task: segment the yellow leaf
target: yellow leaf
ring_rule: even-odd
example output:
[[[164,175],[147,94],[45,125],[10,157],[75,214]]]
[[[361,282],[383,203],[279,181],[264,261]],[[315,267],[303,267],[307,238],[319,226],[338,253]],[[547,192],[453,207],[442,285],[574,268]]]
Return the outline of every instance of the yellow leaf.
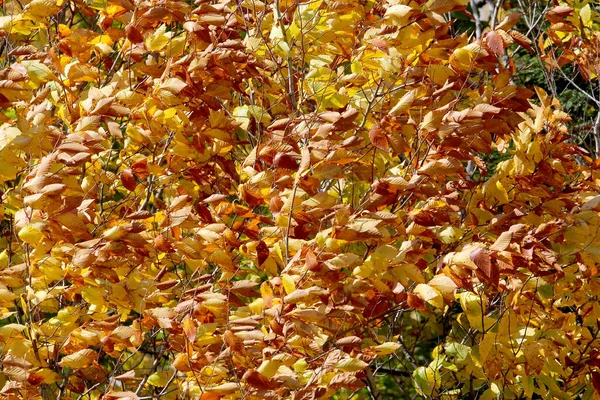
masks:
[[[89,349],[83,349],[67,356],[63,357],[59,363],[60,366],[70,368],[74,370],[82,369],[90,365],[93,361],[97,359],[98,355],[96,351]]]
[[[57,6],[57,0],[33,0],[26,6],[24,10],[26,14],[37,17],[47,17],[59,11],[61,7]]]
[[[416,100],[417,96],[417,89],[411,90],[404,94],[403,96],[390,111],[389,114],[395,116],[399,116],[404,112],[410,109],[412,103]]]
[[[472,64],[474,60],[474,55],[463,47],[462,48],[458,48],[454,50],[450,60],[451,65],[457,69],[465,71],[468,71],[472,69]]]
[[[378,355],[382,356],[391,354],[398,350],[400,348],[400,344],[395,342],[385,342],[380,345],[371,347],[372,350],[376,351]]]
[[[525,364],[526,370],[530,375],[539,374],[542,370],[544,366],[545,360],[545,349],[543,345],[538,342],[534,341],[530,341],[525,345],[523,349],[523,353],[525,358],[526,366]]]
[[[229,382],[217,386],[205,388],[205,391],[219,395],[225,395],[232,394],[239,391],[240,389],[239,384],[231,382]]]
[[[18,172],[18,168],[13,164],[2,159],[0,159],[0,177],[3,181],[12,180],[16,178]]]
[[[448,244],[453,243],[459,241],[464,232],[462,229],[452,226],[448,226],[448,227],[438,233],[438,236],[443,243]]]
[[[254,315],[260,315],[265,307],[265,303],[263,299],[259,298],[252,302],[253,303],[248,304],[248,306]]]
[[[339,369],[345,372],[354,372],[364,370],[368,365],[367,363],[361,360],[354,358],[348,358],[337,363],[335,368]]]
[[[182,323],[183,331],[190,342],[194,342],[196,335],[197,330],[196,326],[193,321],[189,316],[190,315],[187,315],[183,318]]]
[[[266,360],[261,363],[261,364],[257,370],[259,373],[268,378],[270,378],[274,376],[277,372],[279,368],[282,364],[282,362],[278,360]]]
[[[452,78],[456,75],[454,71],[446,66],[437,64],[432,64],[428,66],[427,71],[428,74],[431,78],[434,83],[442,87],[448,80],[448,79]]]
[[[478,58],[486,56],[488,54],[486,50],[477,43],[471,43],[469,45],[455,49],[452,54],[450,58],[450,64],[456,69],[466,71],[471,71],[473,68],[473,64]]]
[[[417,283],[425,283],[425,278],[423,274],[419,268],[415,264],[407,263],[403,263],[393,268],[392,272],[395,278],[398,279],[403,286],[407,287],[410,285],[411,281]]]
[[[145,43],[148,50],[155,52],[161,51],[169,42],[171,38],[171,35],[166,33],[166,25],[163,24],[150,36],[146,39]]]
[[[437,290],[430,286],[426,284],[419,284],[414,288],[413,293],[423,300],[423,301],[428,303],[437,308],[442,309],[444,308],[444,300],[441,294]]]
[[[457,287],[456,283],[446,275],[441,274],[433,277],[428,283],[428,285],[434,288],[441,294],[443,298],[450,302],[454,299],[454,295],[456,291]]]
[[[181,80],[177,78],[169,78],[160,84],[160,89],[165,90],[171,93],[176,94],[178,93],[186,87],[186,83]]]
[[[419,393],[424,396],[433,396],[436,385],[435,372],[436,371],[428,367],[422,366],[414,371],[412,375],[415,387]]]
[[[88,286],[81,289],[81,296],[86,302],[90,304],[90,309],[96,311],[101,311],[105,303],[104,296],[104,292],[102,289],[93,287],[92,286]]]
[[[583,7],[582,7],[579,13],[584,26],[589,27],[591,27],[592,15],[591,7],[590,4],[587,4]]]
[[[157,387],[164,387],[168,382],[168,376],[166,371],[160,371],[162,372],[157,372],[153,374],[148,378],[147,382],[151,385]]]
[[[459,298],[461,306],[471,326],[481,332],[489,329],[496,323],[495,319],[484,315],[486,310],[485,308],[485,304],[482,305],[482,298],[474,293],[470,292],[462,292]],[[485,298],[483,298],[483,299],[485,303]]]
[[[234,264],[229,254],[222,250],[218,250],[210,255],[209,260],[210,261],[215,264],[227,271],[233,272],[235,268],[234,269]]]
[[[301,358],[292,365],[294,366],[292,366],[294,370],[295,371],[299,373],[305,372],[308,366],[308,365],[307,361],[303,358]]]
[[[500,234],[492,246],[490,246],[490,250],[498,251],[502,251],[506,249],[509,246],[512,239],[512,232],[507,231]]]
[[[0,303],[11,302],[18,297],[17,296],[17,295],[11,291],[5,288],[0,288]]]
[[[412,14],[413,10],[410,6],[398,4],[399,5],[394,5],[389,7],[386,11],[384,18],[388,20],[392,23],[396,25],[400,25],[401,26],[406,24]]]
[[[291,276],[287,274],[283,274],[281,277],[284,289],[288,295],[292,293],[296,290],[295,282]]]
[[[28,224],[20,229],[18,233],[18,237],[24,242],[30,244],[36,244],[40,243],[43,237],[43,234],[39,228],[34,224]]]
[[[484,185],[483,192],[486,197],[497,205],[501,205],[509,203],[508,193],[502,183],[497,179],[491,179]]]
[[[456,265],[470,269],[474,271],[477,270],[477,265],[471,260],[470,256],[470,250],[466,250],[456,253],[450,253],[445,257],[444,261],[449,265]]]

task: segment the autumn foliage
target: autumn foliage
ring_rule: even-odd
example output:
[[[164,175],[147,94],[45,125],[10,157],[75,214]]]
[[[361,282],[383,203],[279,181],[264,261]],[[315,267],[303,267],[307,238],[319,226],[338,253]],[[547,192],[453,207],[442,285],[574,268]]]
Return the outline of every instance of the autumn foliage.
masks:
[[[598,77],[599,16],[587,2],[556,2],[547,8],[548,31],[537,44],[516,28],[520,17],[507,6],[496,10],[494,24],[478,39],[456,31],[452,15],[470,18],[466,0],[313,1],[53,0],[5,0],[0,18],[0,224],[0,399],[299,399],[380,397],[382,375],[394,376],[405,396],[431,398],[598,398],[600,387],[600,272],[600,163],[569,138],[569,118],[558,101],[541,89],[515,86],[514,48],[537,53],[550,69],[573,63],[589,81]],[[489,155],[501,155],[499,165],[489,168]]]

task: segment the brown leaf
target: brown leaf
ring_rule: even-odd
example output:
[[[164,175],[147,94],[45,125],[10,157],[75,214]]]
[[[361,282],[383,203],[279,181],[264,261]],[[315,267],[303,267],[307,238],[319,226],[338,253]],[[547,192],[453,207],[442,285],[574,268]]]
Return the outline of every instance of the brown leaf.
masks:
[[[531,46],[532,43],[527,36],[524,35],[520,32],[516,31],[512,30],[514,31],[509,31],[508,33],[518,45],[526,49],[531,53],[534,50]]]
[[[314,387],[304,388],[295,392],[292,400],[314,400],[321,399],[323,395],[327,392],[326,388],[322,386],[317,386],[319,387]]]
[[[125,220],[126,219],[136,220],[149,218],[153,214],[148,211],[143,210],[141,211],[137,211],[132,213],[125,216]]]
[[[134,370],[130,370],[130,371],[124,373],[116,377],[115,376],[115,380],[122,381],[134,381],[139,380],[142,378],[137,378]]]
[[[258,287],[259,283],[253,281],[247,280],[238,280],[240,281],[235,281],[231,287],[230,291],[233,293],[238,294],[245,297],[252,297],[256,295],[256,288]]]
[[[220,194],[213,194],[204,199],[203,202],[208,204],[215,203],[219,203],[226,199],[227,197],[226,195]]]
[[[156,286],[158,289],[162,291],[170,289],[173,287],[175,287],[179,282],[180,281],[176,279],[172,279],[162,282],[158,283]]]
[[[239,353],[244,354],[245,352],[244,346],[241,339],[238,338],[232,331],[228,330],[226,330],[223,335],[223,339],[225,343],[229,348],[232,353]]]
[[[35,372],[30,372],[27,377],[27,381],[30,385],[37,386],[41,384],[46,378],[42,375]]]

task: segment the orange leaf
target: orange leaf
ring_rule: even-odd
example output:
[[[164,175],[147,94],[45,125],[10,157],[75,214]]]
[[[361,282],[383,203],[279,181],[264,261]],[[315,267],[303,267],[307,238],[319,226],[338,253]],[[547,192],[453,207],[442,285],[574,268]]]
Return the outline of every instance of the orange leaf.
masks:
[[[271,381],[271,380],[265,377],[255,370],[249,370],[244,374],[243,378],[249,385],[255,387],[259,389],[272,389],[278,386]]]
[[[189,316],[190,315],[187,315],[183,318],[182,322],[182,326],[185,334],[188,340],[193,343],[195,340],[197,329],[197,328],[193,321]]]

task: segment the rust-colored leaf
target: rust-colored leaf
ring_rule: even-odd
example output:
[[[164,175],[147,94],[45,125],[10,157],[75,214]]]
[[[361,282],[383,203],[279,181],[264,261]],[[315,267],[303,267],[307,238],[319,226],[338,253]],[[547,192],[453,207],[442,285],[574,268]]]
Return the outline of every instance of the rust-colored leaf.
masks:
[[[495,54],[499,56],[503,56],[505,49],[505,44],[503,40],[501,35],[496,31],[490,31],[485,35],[486,43],[487,47]]]
[[[120,175],[123,186],[130,191],[134,191],[137,186],[137,181],[131,170],[132,169],[126,169],[122,170]]]
[[[387,137],[384,131],[375,125],[369,130],[369,138],[373,146],[383,151],[389,151],[389,142]]]
[[[258,265],[262,266],[269,256],[269,250],[267,246],[264,241],[259,241],[259,242],[256,248],[257,257]]]

